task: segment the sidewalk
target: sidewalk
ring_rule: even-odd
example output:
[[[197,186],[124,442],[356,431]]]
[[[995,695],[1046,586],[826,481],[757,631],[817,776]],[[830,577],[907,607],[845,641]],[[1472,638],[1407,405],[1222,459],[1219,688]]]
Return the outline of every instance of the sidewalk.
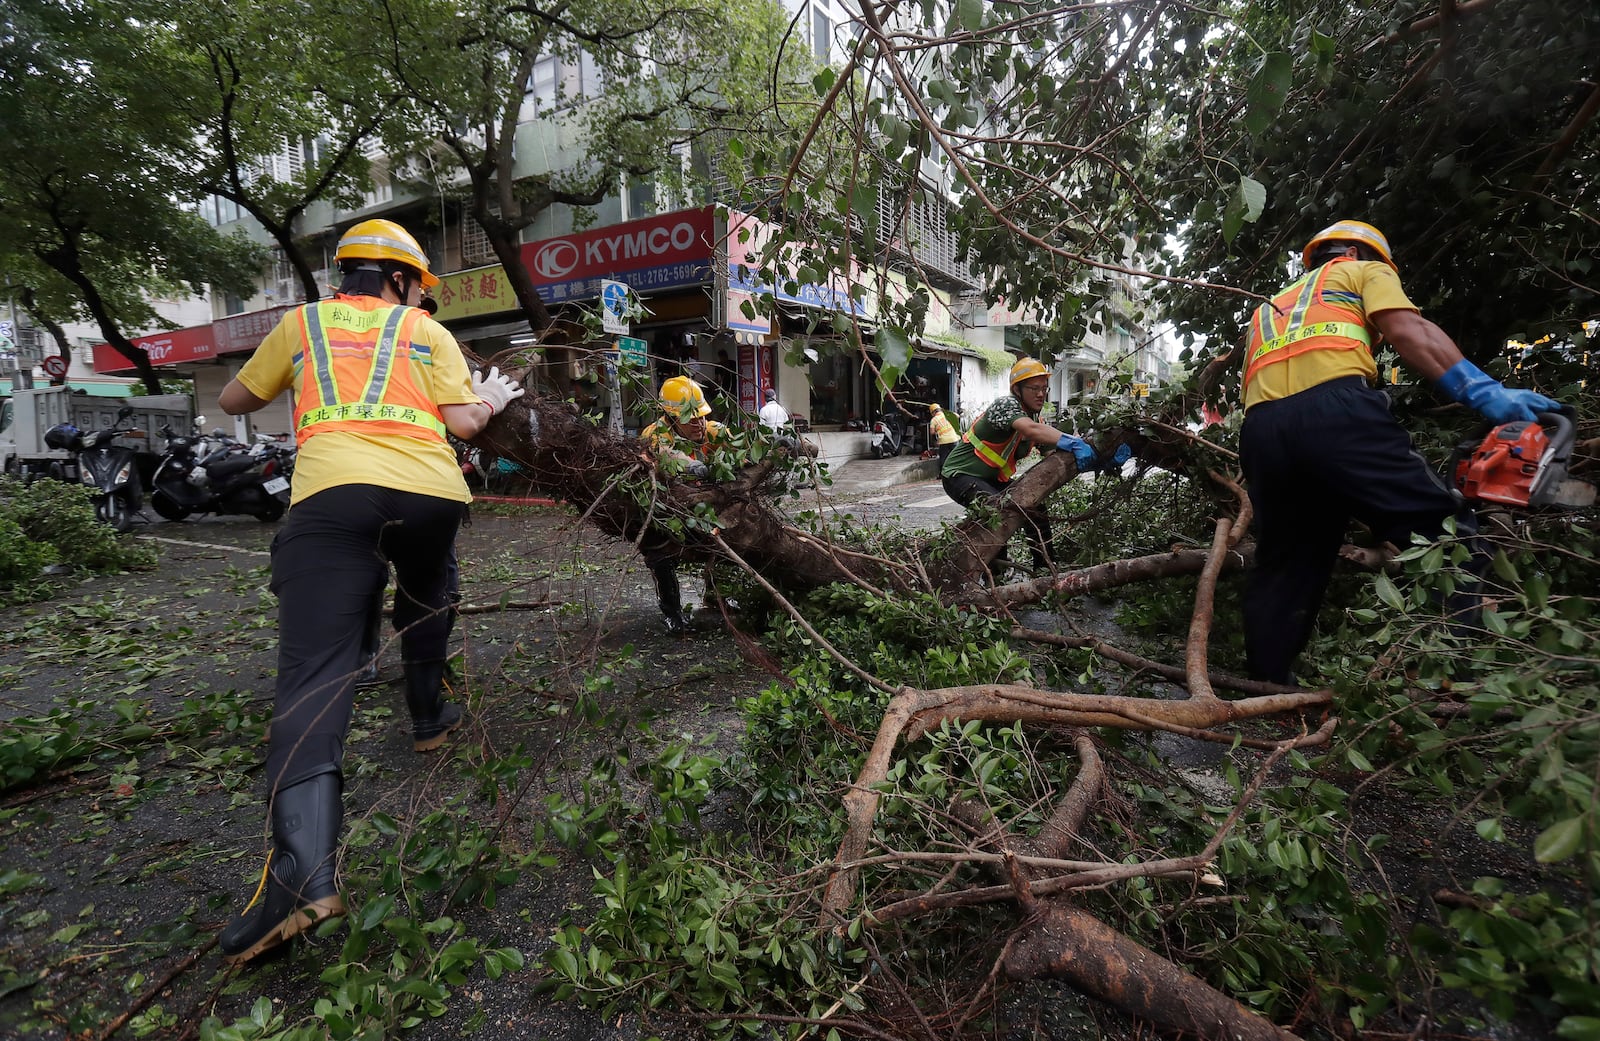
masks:
[[[924,461],[910,454],[881,460],[865,459],[853,459],[829,466],[833,482],[828,494],[843,496],[872,492],[898,486],[938,479],[938,461],[935,457]]]

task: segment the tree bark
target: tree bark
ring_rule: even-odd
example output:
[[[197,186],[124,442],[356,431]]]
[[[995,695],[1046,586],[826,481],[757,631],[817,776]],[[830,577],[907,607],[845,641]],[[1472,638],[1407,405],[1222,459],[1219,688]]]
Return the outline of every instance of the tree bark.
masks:
[[[1146,1020],[1163,1029],[1217,1041],[1294,1041],[1297,1036],[1266,1020],[1149,949],[1109,927],[1083,911],[1053,900],[1047,904],[1011,947],[1004,961],[1005,972],[1014,978],[1054,977],[1069,981],[1074,988]]]
[[[50,381],[51,386],[64,386],[67,381],[66,375],[71,365],[71,348],[63,328],[38,307],[35,291],[32,287],[24,286],[19,293],[23,307],[36,323],[44,327],[50,334],[56,345],[58,354],[63,364],[63,375]]]

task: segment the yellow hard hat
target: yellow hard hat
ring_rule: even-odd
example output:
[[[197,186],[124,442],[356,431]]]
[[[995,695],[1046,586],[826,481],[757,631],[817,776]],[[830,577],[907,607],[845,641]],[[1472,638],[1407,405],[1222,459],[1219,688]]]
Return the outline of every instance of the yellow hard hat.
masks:
[[[1331,241],[1347,242],[1365,245],[1376,251],[1387,265],[1398,271],[1386,238],[1375,226],[1364,222],[1353,220],[1341,220],[1316,233],[1306,245],[1302,253],[1302,260],[1309,264],[1308,259],[1318,246]]]
[[[406,264],[419,270],[423,287],[430,288],[437,285],[439,280],[430,270],[428,258],[415,238],[397,223],[384,219],[371,219],[358,223],[347,230],[339,240],[335,259],[340,262],[349,259],[387,260]]]
[[[1016,361],[1010,369],[1009,380],[1009,385],[1012,389],[1019,383],[1036,377],[1049,375],[1049,369],[1039,360],[1029,357],[1025,357]]]
[[[667,379],[662,385],[659,399],[662,410],[682,423],[711,413],[711,408],[706,401],[701,389],[693,380],[686,376],[678,376]]]

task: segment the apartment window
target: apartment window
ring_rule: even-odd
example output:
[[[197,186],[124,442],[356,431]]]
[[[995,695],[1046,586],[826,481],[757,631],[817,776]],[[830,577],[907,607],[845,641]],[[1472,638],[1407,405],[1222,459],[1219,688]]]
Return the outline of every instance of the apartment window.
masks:
[[[560,77],[560,62],[556,57],[547,55],[537,60],[530,75],[528,92],[533,98],[536,108],[548,110],[555,108]]]
[[[604,78],[601,69],[592,56],[586,52],[581,54],[575,69],[576,73],[576,84],[573,92],[578,97],[585,98],[598,96],[602,91]],[[653,74],[651,65],[647,60],[641,63],[641,72],[647,75]]]
[[[231,201],[212,194],[200,203],[199,210],[202,217],[213,226],[219,226],[240,219],[243,212],[237,203]]]
[[[653,178],[627,176],[625,190],[626,207],[623,219],[632,220],[652,215],[658,212],[657,185]]]
[[[292,263],[281,251],[275,251],[271,266],[270,279],[264,292],[271,304],[296,302],[302,299],[300,288]]]
[[[363,197],[363,208],[382,205],[392,201],[394,196],[392,184],[383,175],[378,175],[374,182],[374,186],[372,190],[365,193]]]
[[[814,3],[812,9],[813,47],[818,59],[826,63],[829,59],[832,29],[831,20],[825,11],[818,5]]]
[[[300,144],[305,166],[315,166],[319,164],[327,153],[329,142],[325,136],[320,135],[313,137],[302,137]]]
[[[536,111],[549,112],[575,105],[600,93],[603,83],[601,70],[591,55],[582,52],[576,61],[569,61],[553,55],[546,55],[537,60],[530,75],[527,90],[534,103]]]

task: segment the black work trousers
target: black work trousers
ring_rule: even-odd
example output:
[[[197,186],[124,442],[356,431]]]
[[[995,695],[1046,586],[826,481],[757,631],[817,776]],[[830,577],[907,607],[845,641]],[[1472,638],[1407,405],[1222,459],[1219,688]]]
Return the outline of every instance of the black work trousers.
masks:
[[[1476,518],[1412,448],[1408,435],[1390,414],[1387,397],[1355,376],[1330,381],[1283,399],[1258,404],[1248,409],[1241,435],[1241,461],[1253,509],[1257,556],[1243,602],[1246,654],[1252,678],[1290,683],[1292,663],[1308,642],[1351,517],[1358,518],[1380,539],[1404,549],[1414,534],[1437,538],[1446,517],[1457,516],[1457,532],[1466,536],[1477,532]]]
[[[969,474],[955,474],[941,477],[941,485],[951,499],[968,508],[980,501],[991,503],[997,508],[1007,489],[1005,485],[996,480]],[[1051,565],[1047,550],[1052,540],[1052,531],[1048,515],[1043,508],[1024,511],[1023,528],[1032,550],[1034,568],[1042,569]],[[1006,554],[1003,546],[999,559],[1005,559]]]
[[[405,663],[445,660],[452,621],[448,574],[452,546],[465,505],[439,497],[369,485],[343,485],[321,491],[293,506],[272,546],[272,589],[279,599],[279,648],[276,693],[267,762],[269,783],[274,790],[340,765],[352,707],[353,684],[362,665],[363,633],[374,597],[382,593],[392,563],[396,582],[394,621]]]

